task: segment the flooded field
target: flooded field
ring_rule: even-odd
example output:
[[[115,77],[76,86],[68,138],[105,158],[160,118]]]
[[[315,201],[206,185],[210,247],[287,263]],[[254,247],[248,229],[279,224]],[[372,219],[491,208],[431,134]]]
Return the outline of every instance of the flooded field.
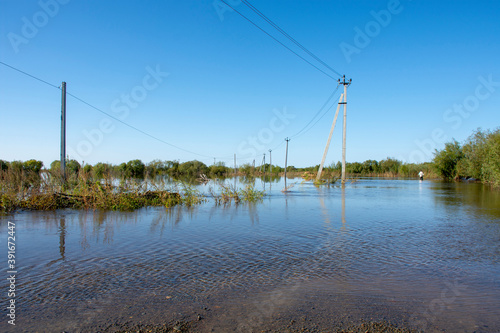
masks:
[[[415,180],[361,179],[344,186],[318,187],[299,179],[286,181],[295,185],[285,194],[281,192],[284,186],[282,182],[265,183],[257,178],[255,187],[268,193],[261,203],[218,206],[211,200],[196,207],[146,208],[131,212],[101,212],[65,210],[50,212],[21,212],[0,218],[0,246],[7,266],[7,221],[16,223],[16,260],[17,266],[16,327],[7,324],[7,303],[3,300],[0,332],[77,332],[118,331],[123,328],[154,327],[157,331],[230,332],[292,331],[333,332],[348,328],[354,331],[371,322],[385,322],[394,326],[429,332],[500,332],[500,193],[480,184],[448,183]],[[2,294],[8,292],[7,273],[3,269]],[[208,186],[200,186],[201,192],[207,192]]]

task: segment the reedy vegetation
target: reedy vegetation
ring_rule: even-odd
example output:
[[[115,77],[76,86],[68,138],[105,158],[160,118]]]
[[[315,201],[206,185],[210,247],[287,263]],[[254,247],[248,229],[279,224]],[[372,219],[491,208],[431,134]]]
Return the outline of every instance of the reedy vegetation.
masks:
[[[95,165],[82,165],[74,160],[66,160],[66,177],[61,177],[59,160],[52,162],[49,169],[43,169],[43,162],[34,160],[6,162],[0,159],[0,212],[6,212],[18,209],[34,209],[43,210],[65,208],[131,210],[146,206],[162,206],[169,207],[179,204],[192,206],[207,200],[193,186],[202,175],[215,179],[236,175],[243,176],[248,180],[258,175],[267,181],[275,180],[283,175],[284,169],[278,166],[265,165],[261,167],[254,167],[249,164],[242,165],[236,171],[220,162],[209,167],[200,161],[185,162],[156,160],[146,164],[139,160],[134,160],[118,165],[99,163]],[[426,178],[463,179],[474,179],[500,188],[500,127],[492,131],[477,129],[462,145],[454,139],[445,145],[444,149],[436,151],[432,162],[417,164],[404,163],[393,158],[388,158],[380,161],[370,160],[345,164],[348,176],[417,177],[418,171],[424,171]],[[209,192],[217,204],[238,203],[242,201],[253,202],[261,200],[264,194],[251,185],[239,190],[223,183],[218,184],[220,191],[216,191],[212,188]],[[292,177],[301,176],[306,179],[314,179],[320,165],[306,168],[296,168],[292,166],[287,167],[287,176]],[[322,183],[334,183],[341,175],[341,165],[339,161],[325,168],[322,175]],[[161,182],[161,175],[167,175],[177,180],[177,186],[169,187]]]
[[[169,207],[180,204],[190,207],[206,201],[205,197],[192,184],[179,180],[173,185],[165,184],[164,177],[150,178],[133,178],[144,173],[145,167],[140,160],[135,160],[121,165],[116,168],[107,164],[99,163],[94,166],[86,165],[82,167],[77,161],[68,159],[65,178],[61,175],[59,161],[54,161],[49,170],[42,169],[43,162],[32,160],[24,162],[15,161],[10,163],[0,160],[0,212],[9,212],[17,209],[48,210],[64,208],[83,209],[126,210],[132,210],[147,206],[162,206]],[[246,201],[251,202],[264,195],[264,192],[257,191],[253,186],[249,186],[238,201]],[[121,179],[115,176],[121,174]]]

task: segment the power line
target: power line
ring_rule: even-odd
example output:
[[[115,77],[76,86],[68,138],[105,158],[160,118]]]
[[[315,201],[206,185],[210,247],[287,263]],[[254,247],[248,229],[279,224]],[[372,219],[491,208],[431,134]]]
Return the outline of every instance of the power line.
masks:
[[[301,59],[316,69],[332,79],[336,80],[338,79],[334,77],[324,71],[294,51],[276,38],[267,32],[251,20],[245,16],[240,12],[230,5],[224,0],[220,0],[221,2],[225,4],[233,10],[238,14],[249,22],[267,35],[275,41],[281,45]]]
[[[209,158],[211,156],[201,154],[188,150],[167,142],[142,130],[121,120],[118,118],[98,108],[78,97],[68,92],[67,94],[71,96],[86,105],[107,116],[113,119],[114,120],[119,122],[124,125],[153,139],[165,144],[182,151],[195,155]]]
[[[335,70],[309,50],[300,43],[297,41],[271,20],[246,0],[242,0],[243,3],[262,18],[272,26],[279,32],[308,54],[324,66],[339,76],[343,76],[340,73]]]
[[[210,157],[210,156],[193,152],[189,150],[180,147],[165,141],[142,130],[132,125],[127,123],[112,115],[98,108],[75,95],[67,92],[67,94],[86,105],[95,110],[126,126],[151,138],[162,143],[170,146],[177,149],[194,155],[205,157]],[[0,65],[1,64],[12,69],[25,75],[48,85],[59,90],[61,88],[26,72],[5,63],[0,61]]]
[[[25,75],[39,81],[48,85],[54,88],[59,89],[60,89],[60,87],[52,84],[44,80],[34,76],[26,72],[0,61],[0,65],[1,64],[12,69]]]
[[[339,89],[339,85],[337,85],[337,86],[325,102],[312,118],[303,128],[293,135],[290,137],[292,138],[296,137],[306,129],[315,119],[328,104],[334,96],[338,89]]]

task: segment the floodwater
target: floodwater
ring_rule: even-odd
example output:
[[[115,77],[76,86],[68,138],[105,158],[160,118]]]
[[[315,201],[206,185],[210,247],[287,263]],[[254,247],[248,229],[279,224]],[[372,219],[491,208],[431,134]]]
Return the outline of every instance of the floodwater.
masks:
[[[110,331],[122,327],[146,324],[161,325],[188,322],[194,332],[259,332],[263,330],[290,331],[332,331],[364,321],[386,321],[394,325],[430,332],[500,332],[500,191],[478,184],[386,179],[360,179],[345,186],[318,187],[298,179],[287,181],[295,185],[284,195],[282,180],[267,184],[258,179],[254,181],[257,189],[265,189],[267,194],[261,203],[218,206],[211,200],[197,207],[148,208],[130,212],[100,212],[65,210],[50,212],[19,212],[13,215],[0,217],[0,243],[6,268],[7,260],[7,221],[16,224],[16,326],[8,325],[6,269],[2,270],[2,315],[0,331],[15,332],[77,332]]]

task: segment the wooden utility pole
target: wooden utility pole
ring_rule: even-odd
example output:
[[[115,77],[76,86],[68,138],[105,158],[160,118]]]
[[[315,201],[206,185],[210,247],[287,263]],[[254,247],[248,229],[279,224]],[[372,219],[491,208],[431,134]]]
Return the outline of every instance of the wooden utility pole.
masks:
[[[288,142],[291,140],[288,138],[289,137],[285,138],[286,144],[286,148],[285,165],[285,170],[284,174],[285,182],[285,192],[286,190],[286,181],[287,165],[288,148]]]
[[[344,99],[343,105],[344,104],[343,130],[343,136],[342,157],[342,168],[341,183],[344,184],[346,179],[346,107],[347,103],[346,99],[347,91],[347,86],[349,86],[352,82],[352,78],[348,81],[346,81],[345,76],[344,74],[342,81],[339,78],[338,83],[344,85],[344,91],[343,95]]]
[[[329,135],[327,142],[322,159],[319,169],[317,174],[316,181],[320,180],[321,175],[329,148],[330,143],[336,123],[341,103],[343,98],[343,94],[341,94],[339,100],[338,104],[334,118]]]
[[[270,173],[272,173],[272,158],[271,154],[272,150],[271,149],[269,150],[270,156]]]
[[[60,156],[60,160],[61,172],[64,179],[66,174],[65,172],[66,162],[65,164],[66,154],[66,82],[62,82],[62,87],[61,85],[62,90],[61,109],[61,139]]]

